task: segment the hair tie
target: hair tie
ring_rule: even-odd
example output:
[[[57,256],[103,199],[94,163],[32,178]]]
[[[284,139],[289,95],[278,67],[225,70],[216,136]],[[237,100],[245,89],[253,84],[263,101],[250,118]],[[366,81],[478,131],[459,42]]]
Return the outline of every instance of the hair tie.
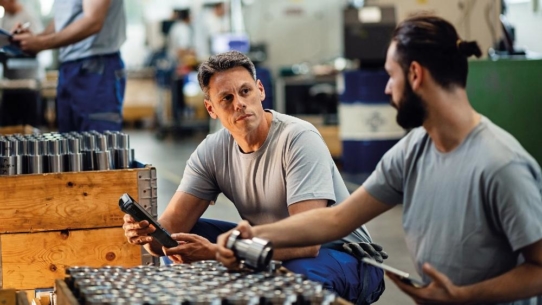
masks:
[[[461,39],[457,39],[456,44],[457,48],[459,48],[462,41]]]

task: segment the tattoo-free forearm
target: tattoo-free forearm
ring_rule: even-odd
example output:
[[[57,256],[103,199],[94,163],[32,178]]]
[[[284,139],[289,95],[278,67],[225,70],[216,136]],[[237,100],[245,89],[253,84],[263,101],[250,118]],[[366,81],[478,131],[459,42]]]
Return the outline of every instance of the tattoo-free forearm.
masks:
[[[466,304],[483,304],[499,302],[507,302],[516,300],[527,299],[534,296],[542,295],[542,266],[530,263],[525,263],[498,277],[475,284],[467,286],[461,288],[462,292],[465,296]]]
[[[273,259],[282,261],[287,260],[299,258],[312,258],[317,256],[320,248],[320,246],[310,246],[308,247],[285,248],[279,249],[275,249],[274,252]]]

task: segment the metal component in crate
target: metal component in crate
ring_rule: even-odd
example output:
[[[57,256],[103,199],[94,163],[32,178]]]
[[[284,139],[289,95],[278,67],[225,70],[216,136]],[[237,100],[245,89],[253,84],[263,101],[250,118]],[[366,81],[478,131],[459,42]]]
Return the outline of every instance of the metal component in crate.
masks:
[[[107,131],[103,133],[93,131],[89,132],[52,133],[25,135],[18,134],[5,136],[0,136],[0,176],[10,176],[24,174],[32,174],[87,171],[118,169],[128,169],[134,167],[134,149],[129,146],[129,135],[123,133]]]
[[[285,272],[230,272],[221,264],[215,261],[202,261],[197,263],[166,266],[141,266],[133,268],[111,267],[94,268],[84,267],[72,267],[67,269],[65,281],[72,294],[80,304],[177,304],[181,305],[198,304],[220,305],[225,304],[267,304],[332,304],[338,299],[335,293],[324,289],[322,284],[309,280],[302,275]]]

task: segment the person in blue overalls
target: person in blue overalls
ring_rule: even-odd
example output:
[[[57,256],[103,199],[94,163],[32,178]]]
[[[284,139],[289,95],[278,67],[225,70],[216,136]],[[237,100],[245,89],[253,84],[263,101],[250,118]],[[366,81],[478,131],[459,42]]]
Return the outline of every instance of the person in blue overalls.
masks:
[[[117,131],[121,130],[122,124],[122,107],[126,81],[124,65],[119,52],[120,47],[126,38],[126,20],[123,0],[56,0],[54,4],[54,19],[42,33],[35,34],[21,27],[15,29],[14,40],[19,42],[21,49],[28,53],[34,54],[43,50],[59,48],[59,76],[57,92],[57,119],[60,132],[97,130],[102,131],[108,130]]]

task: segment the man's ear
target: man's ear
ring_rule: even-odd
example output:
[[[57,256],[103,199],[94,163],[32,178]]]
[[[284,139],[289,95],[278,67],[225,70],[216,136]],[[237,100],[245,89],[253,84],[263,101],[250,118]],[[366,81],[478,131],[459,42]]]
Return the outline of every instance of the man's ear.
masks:
[[[425,76],[424,73],[426,72],[424,68],[416,61],[413,61],[410,66],[409,68],[408,79],[407,81],[409,82],[411,86],[414,91],[418,90],[422,85]]]
[[[266,96],[265,94],[265,90],[263,85],[259,79],[258,78],[257,83],[258,89],[260,93],[260,101],[264,101]]]
[[[204,104],[207,111],[212,119],[217,119],[217,116],[215,112],[214,113],[214,108],[212,104],[209,100],[205,99],[204,100]]]

